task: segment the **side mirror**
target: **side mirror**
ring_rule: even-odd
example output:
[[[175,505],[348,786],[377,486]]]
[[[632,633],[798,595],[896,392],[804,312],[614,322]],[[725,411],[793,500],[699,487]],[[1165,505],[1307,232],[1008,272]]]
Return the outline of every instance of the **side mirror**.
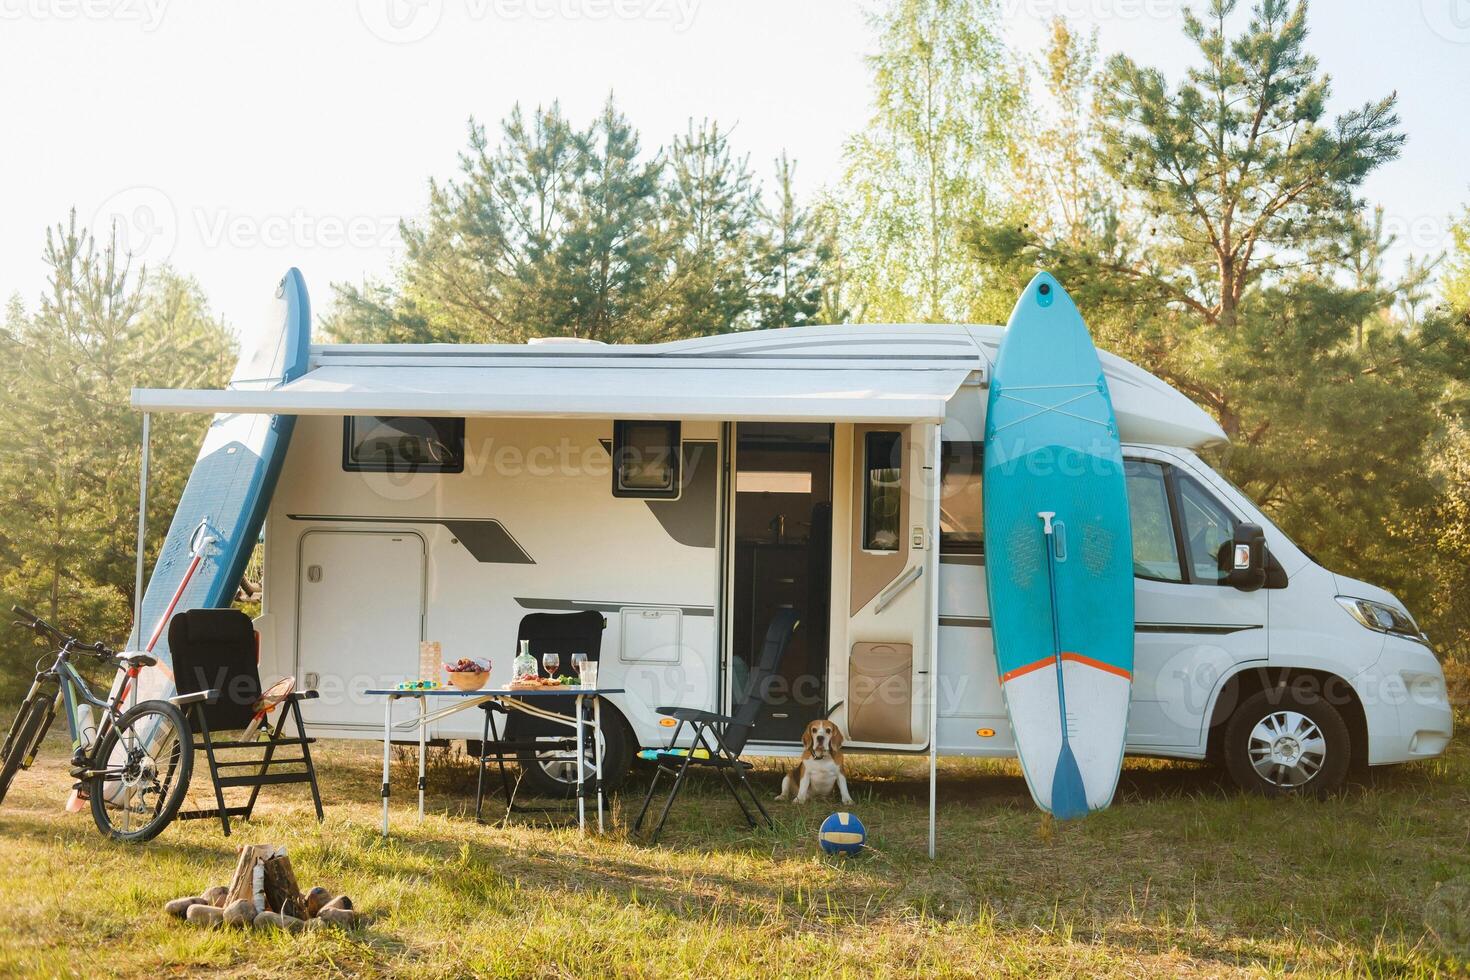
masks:
[[[1244,523],[1236,527],[1230,551],[1230,564],[1226,569],[1226,583],[1244,592],[1256,591],[1266,585],[1267,573],[1267,555],[1264,531],[1259,525]]]

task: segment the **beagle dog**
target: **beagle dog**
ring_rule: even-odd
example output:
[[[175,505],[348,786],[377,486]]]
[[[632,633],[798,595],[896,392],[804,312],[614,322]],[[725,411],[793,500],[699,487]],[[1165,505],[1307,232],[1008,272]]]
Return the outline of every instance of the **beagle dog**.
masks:
[[[843,804],[852,804],[843,770],[842,733],[835,723],[827,719],[818,719],[809,723],[802,737],[804,750],[798,765],[783,777],[781,792],[777,799],[803,805],[813,793],[820,797],[828,796],[836,786]]]

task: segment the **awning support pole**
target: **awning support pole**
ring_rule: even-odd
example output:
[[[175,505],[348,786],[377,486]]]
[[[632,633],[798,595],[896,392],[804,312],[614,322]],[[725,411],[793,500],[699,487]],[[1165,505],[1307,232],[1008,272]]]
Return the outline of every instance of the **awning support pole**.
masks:
[[[928,598],[925,624],[929,655],[930,703],[928,732],[929,742],[929,824],[928,855],[931,860],[936,858],[937,825],[937,712],[940,684],[938,649],[939,641],[938,617],[939,611],[939,554],[941,542],[940,522],[942,437],[940,424],[932,425],[929,456],[930,463],[926,480],[929,497],[929,534],[927,563],[932,567],[927,586]]]
[[[134,618],[133,632],[136,638],[135,649],[141,644],[142,614],[144,591],[147,503],[150,454],[151,413],[144,412],[142,424],[137,541],[136,546]]]

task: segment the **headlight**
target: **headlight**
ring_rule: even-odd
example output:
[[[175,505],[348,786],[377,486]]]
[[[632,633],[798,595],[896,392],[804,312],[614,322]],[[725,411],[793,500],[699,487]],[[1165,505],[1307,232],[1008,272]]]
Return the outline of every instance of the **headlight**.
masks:
[[[1360,598],[1345,596],[1336,596],[1337,602],[1363,626],[1377,632],[1402,636],[1423,641],[1423,635],[1412,618],[1404,610],[1382,603]]]

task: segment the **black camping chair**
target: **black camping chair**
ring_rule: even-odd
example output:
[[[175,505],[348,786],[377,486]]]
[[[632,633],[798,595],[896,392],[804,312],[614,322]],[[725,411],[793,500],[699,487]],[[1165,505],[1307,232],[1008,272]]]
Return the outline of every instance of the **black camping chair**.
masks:
[[[748,679],[743,699],[730,716],[693,708],[659,707],[657,713],[678,720],[669,748],[657,753],[655,773],[633,827],[635,833],[639,830],[659,784],[665,775],[675,780],[648,841],[656,842],[691,767],[717,770],[751,828],[757,827],[757,820],[741,794],[741,789],[771,830],[774,822],[749,783],[746,774],[752,766],[740,758],[757,716],[766,703],[770,678],[776,674],[800,620],[797,611],[789,607],[778,610],[768,626],[758,662]],[[692,728],[692,740],[687,749],[674,748],[686,723]],[[701,748],[709,754],[701,758],[695,754]]]
[[[261,786],[296,783],[309,783],[318,822],[324,817],[310,746],[315,740],[306,736],[298,702],[319,696],[316,691],[294,692],[279,704],[276,723],[260,725],[261,738],[215,741],[217,732],[243,732],[253,721],[262,692],[257,663],[257,639],[248,615],[236,609],[196,609],[176,614],[169,623],[169,641],[177,690],[180,695],[204,694],[187,705],[194,730],[193,748],[206,753],[216,806],[179,812],[178,819],[219,818],[226,836],[231,835],[230,816],[250,820]],[[225,789],[250,787],[249,799],[242,805],[227,806],[224,795]],[[285,731],[287,717],[294,719],[296,734],[289,737]],[[300,754],[276,755],[279,749],[295,746]],[[229,753],[229,759],[219,759],[221,750]]]
[[[510,710],[505,721],[505,736],[502,740],[494,714],[497,707],[487,704],[482,706],[484,717],[478,772],[475,815],[480,820],[485,788],[484,781],[487,762],[493,757],[497,765],[507,808],[514,812],[549,812],[544,808],[517,806],[514,801],[515,791],[505,765],[507,755],[515,758],[524,766],[537,765],[537,753],[552,752],[575,753],[576,741],[564,724]],[[571,671],[570,655],[579,652],[586,653],[589,662],[600,662],[600,647],[606,624],[604,615],[594,609],[571,613],[534,613],[524,616],[519,624],[515,650],[519,650],[521,640],[526,640],[542,674],[541,655],[553,651],[561,656],[559,674]],[[552,696],[536,700],[537,708],[569,717],[575,713],[575,696]],[[592,780],[585,780],[583,794],[595,798],[596,788]]]

